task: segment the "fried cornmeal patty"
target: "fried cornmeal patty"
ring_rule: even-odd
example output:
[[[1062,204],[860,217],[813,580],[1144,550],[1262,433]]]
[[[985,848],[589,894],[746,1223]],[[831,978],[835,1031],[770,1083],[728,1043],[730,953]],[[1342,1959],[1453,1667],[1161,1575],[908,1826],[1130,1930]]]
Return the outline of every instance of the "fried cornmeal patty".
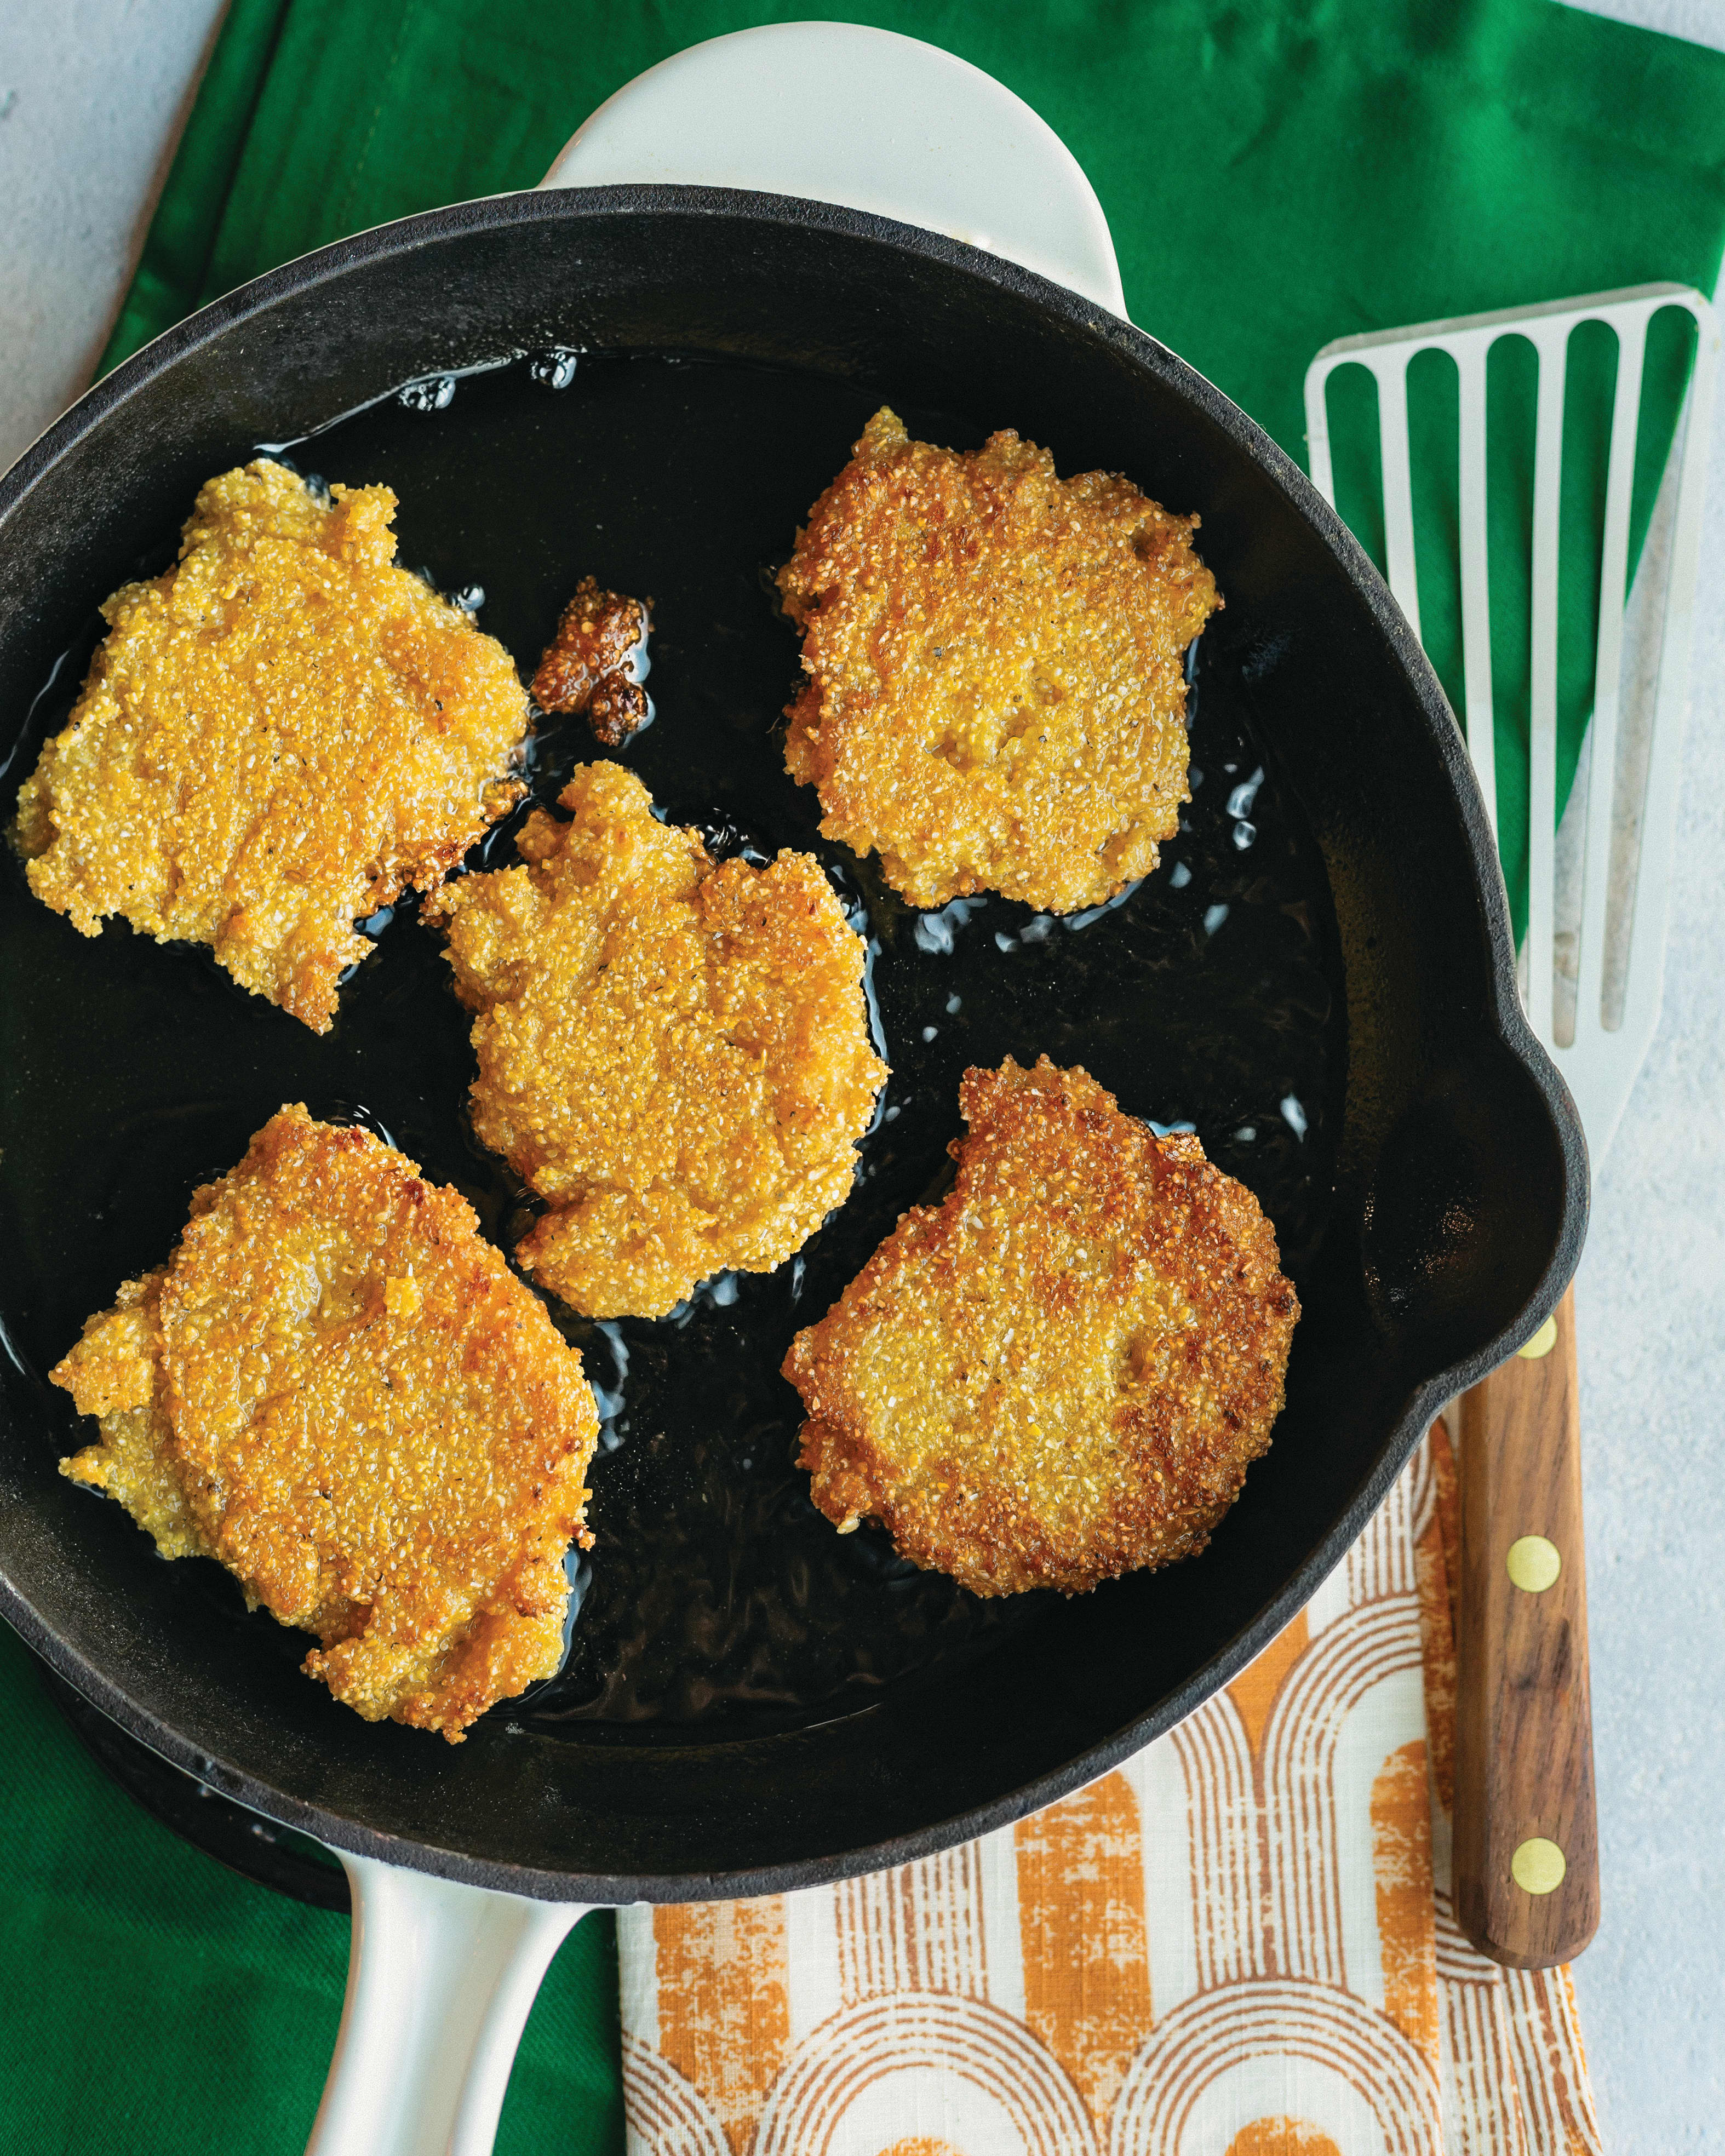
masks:
[[[1298,1306],[1269,1224],[1246,1188],[1206,1162],[1195,1137],[1158,1137],[1081,1070],[1060,1070],[1043,1057],[1033,1069],[970,1070],[959,1089],[969,1134],[951,1145],[958,1178],[944,1204],[908,1211],[823,1321],[797,1335],[783,1368],[805,1404],[799,1464],[812,1471],[814,1502],[845,1532],[866,1517],[883,1522],[901,1554],[986,1596],[1045,1587],[1081,1593],[1110,1576],[1196,1553],[1241,1488],[1247,1465],[1268,1447]]]
[[[578,767],[560,798],[569,822],[536,811],[516,839],[525,866],[463,877],[439,895],[459,993],[472,1009],[480,1074],[470,1091],[474,1128],[551,1206],[516,1252],[542,1284],[591,1317],[665,1315],[701,1280],[724,1268],[768,1271],[794,1253],[850,1190],[855,1151],[887,1070],[871,1049],[862,980],[865,952],[816,860],[788,850],[765,867],[711,858],[698,833],[657,821],[647,788],[619,765]]]
[[[558,1668],[569,1589],[562,1562],[572,1539],[586,1547],[584,1476],[598,1437],[598,1412],[580,1361],[454,1192],[424,1182],[414,1163],[363,1131],[324,1125],[290,1106],[269,1121],[233,1172],[194,1194],[189,1223],[167,1264],[125,1287],[51,1374],[101,1426],[101,1439],[61,1463],[63,1473],[119,1498],[167,1557],[212,1554],[237,1575],[250,1602],[321,1640],[303,1666],[368,1721],[388,1717],[459,1740],[480,1712]]]
[[[1092,471],[1060,481],[1050,454],[1004,430],[968,455],[909,439],[902,422],[884,407],[870,422],[849,464],[817,502],[778,582],[788,613],[803,634],[803,665],[810,680],[790,708],[785,761],[793,777],[817,788],[825,834],[862,854],[878,849],[886,880],[916,906],[930,907],[987,889],[1059,914],[1099,904],[1152,870],[1189,794],[1183,654],[1221,599],[1191,543],[1199,519],[1173,516],[1118,475]]]
[[[33,891],[88,936],[115,913],[157,940],[204,942],[239,983],[322,1032],[335,1015],[338,976],[372,947],[352,925],[392,903],[407,886],[429,891],[523,789],[506,774],[527,729],[527,702],[508,653],[395,561],[394,495],[387,487],[333,488],[328,507],[282,465],[261,459],[203,486],[172,569],[115,593],[101,609],[110,625],[66,727],[48,743],[18,798],[17,834]]]

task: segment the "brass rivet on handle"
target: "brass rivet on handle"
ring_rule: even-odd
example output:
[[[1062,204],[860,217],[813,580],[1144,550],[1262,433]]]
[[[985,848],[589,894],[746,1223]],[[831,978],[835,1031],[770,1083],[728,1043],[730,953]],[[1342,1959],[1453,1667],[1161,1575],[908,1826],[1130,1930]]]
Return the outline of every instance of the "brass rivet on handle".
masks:
[[[1563,1852],[1558,1845],[1547,1838],[1532,1837],[1517,1846],[1511,1860],[1511,1871],[1515,1882],[1530,1894],[1544,1895],[1554,1891],[1562,1882],[1567,1868]]]
[[[1536,1333],[1517,1353],[1523,1359],[1539,1359],[1548,1354],[1555,1346],[1558,1329],[1555,1313],[1549,1316]]]
[[[1557,1580],[1563,1565],[1560,1553],[1553,1543],[1540,1535],[1527,1535],[1512,1543],[1506,1555],[1506,1568],[1512,1584],[1523,1591],[1536,1594],[1543,1592]]]

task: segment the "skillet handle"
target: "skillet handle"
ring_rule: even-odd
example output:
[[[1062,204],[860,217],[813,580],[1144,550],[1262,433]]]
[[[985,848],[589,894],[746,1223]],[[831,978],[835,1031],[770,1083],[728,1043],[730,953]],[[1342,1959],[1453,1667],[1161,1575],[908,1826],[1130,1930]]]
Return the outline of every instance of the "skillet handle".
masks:
[[[540,1983],[560,1943],[588,1908],[516,1897],[339,1852],[350,1882],[354,1914],[350,1966],[340,2033],[306,2156],[490,2156],[515,2053]]]
[[[1084,172],[1056,134],[1028,105],[987,74],[942,49],[898,33],[845,23],[804,22],[763,26],[708,40],[676,54],[626,85],[585,121],[540,183],[545,188],[653,183],[730,187],[835,203],[943,233],[1034,270],[1122,317],[1126,312],[1117,263],[1105,216]]]
[[[1589,1675],[1578,1394],[1573,1291],[1565,1293],[1548,1329],[1463,1398],[1460,1417],[1461,1546],[1453,1866],[1457,1921],[1481,1952],[1510,1967],[1539,1969],[1569,1960],[1589,1943],[1599,1922],[1599,1892]]]

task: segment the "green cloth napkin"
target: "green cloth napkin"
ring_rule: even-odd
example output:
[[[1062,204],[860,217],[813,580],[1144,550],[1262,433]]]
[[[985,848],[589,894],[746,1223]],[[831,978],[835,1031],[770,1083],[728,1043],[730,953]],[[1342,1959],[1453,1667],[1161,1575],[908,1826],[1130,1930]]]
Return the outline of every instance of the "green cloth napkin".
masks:
[[[1725,56],[1532,0],[1004,0],[992,6],[857,3],[836,13],[947,45],[1014,88],[1065,138],[1094,182],[1115,234],[1131,315],[1215,380],[1303,464],[1302,376],[1319,346],[1351,332],[1668,278],[1712,290],[1725,236]],[[0,1773],[13,1873],[0,1932],[13,1980],[0,2035],[0,2156],[14,2150],[297,2151],[310,2125],[340,2009],[346,1926],[232,1879],[110,1791],[42,1701],[21,1650],[5,1641],[0,1686],[13,1735]],[[636,73],[704,37],[814,12],[808,3],[560,0],[234,0],[104,364],[114,364],[195,306],[305,249],[413,210],[534,183],[586,114]],[[500,2151],[621,2148],[613,1947],[594,1918],[562,1950],[530,2024],[502,2121]],[[1518,895],[1525,857],[1525,565],[1516,564],[1531,437],[1527,381],[1511,352],[1491,384],[1495,438],[1512,452],[1494,499],[1494,629],[1506,868]],[[1566,472],[1562,788],[1566,791],[1588,710],[1593,612],[1583,513],[1598,499],[1609,354],[1577,353],[1573,475]],[[1415,389],[1415,449],[1436,480],[1419,531],[1426,638],[1454,702],[1461,705],[1455,605],[1436,564],[1453,542],[1453,412],[1440,381]],[[1341,505],[1368,546],[1378,547],[1369,434],[1346,377],[1334,397]],[[1676,337],[1660,346],[1638,490],[1640,536],[1677,409],[1688,354]]]
[[[151,1818],[89,1758],[52,1706],[23,1643],[0,1623],[0,1708],[7,1733],[0,1754],[0,1807],[10,1876],[0,1915],[0,2156],[299,2156],[312,2124],[339,2024],[347,1958],[349,1922],[238,1877]],[[500,2123],[499,2156],[612,2156],[624,2147],[614,1919],[598,1912],[576,1927],[548,1974],[526,2030]]]

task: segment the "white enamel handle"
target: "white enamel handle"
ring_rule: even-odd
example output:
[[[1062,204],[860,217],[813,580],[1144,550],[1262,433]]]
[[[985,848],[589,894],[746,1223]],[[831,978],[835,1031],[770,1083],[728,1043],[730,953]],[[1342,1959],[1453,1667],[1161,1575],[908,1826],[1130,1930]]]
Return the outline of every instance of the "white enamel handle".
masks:
[[[737,32],[689,48],[635,79],[599,108],[572,137],[541,183],[544,188],[649,182],[732,187],[829,202],[937,230],[1036,270],[1119,316],[1126,314],[1119,271],[1106,218],[1084,172],[1056,134],[1027,104],[980,69],[938,48],[895,33],[839,23],[791,23]]]
[[[588,1908],[518,1897],[342,1853],[352,1895],[353,1932],[343,2018],[329,2076],[306,2156],[490,2156],[516,2047],[542,1978],[563,1938]]]

